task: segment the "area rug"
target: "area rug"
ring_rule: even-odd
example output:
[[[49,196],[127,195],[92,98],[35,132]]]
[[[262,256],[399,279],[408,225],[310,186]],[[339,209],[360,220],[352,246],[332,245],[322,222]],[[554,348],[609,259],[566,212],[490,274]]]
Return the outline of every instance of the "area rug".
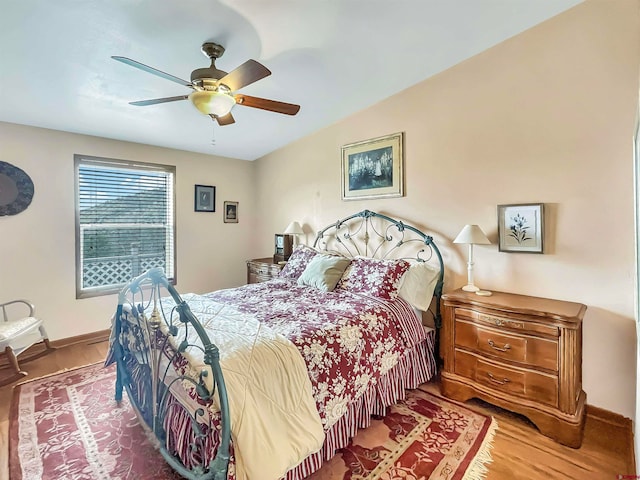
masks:
[[[97,364],[26,382],[16,387],[10,414],[9,437],[10,480],[81,480],[132,479],[177,480],[181,477],[171,470],[147,438],[125,395],[119,407],[114,400],[115,369]],[[497,427],[493,419],[418,389],[408,393],[406,400],[392,407],[384,418],[373,420],[371,427],[360,431],[350,444],[309,478],[315,480],[371,480],[482,479],[486,473],[486,464],[491,461],[489,453],[492,438]]]
[[[490,450],[497,427],[495,419],[470,410],[458,404],[431,394],[419,388],[408,392],[406,399],[390,407],[385,418],[372,421],[371,425],[357,434],[349,444],[312,476],[308,480],[424,480],[431,479],[446,480],[481,480],[487,473],[487,464],[491,462]]]

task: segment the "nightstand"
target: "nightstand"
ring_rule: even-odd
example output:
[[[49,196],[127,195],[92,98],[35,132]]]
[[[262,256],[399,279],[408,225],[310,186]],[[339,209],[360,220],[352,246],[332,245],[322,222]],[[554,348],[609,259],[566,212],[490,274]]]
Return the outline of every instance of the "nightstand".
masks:
[[[486,297],[458,290],[442,296],[444,310],[441,343],[444,365],[441,375],[442,394],[460,402],[475,397],[528,417],[543,434],[565,445],[576,448],[581,446],[584,425],[586,395],[582,388],[582,321],[586,308],[584,304],[498,292]]]
[[[267,281],[277,277],[282,269],[283,265],[276,262],[270,257],[265,258],[253,259],[247,261],[247,283],[257,283]]]

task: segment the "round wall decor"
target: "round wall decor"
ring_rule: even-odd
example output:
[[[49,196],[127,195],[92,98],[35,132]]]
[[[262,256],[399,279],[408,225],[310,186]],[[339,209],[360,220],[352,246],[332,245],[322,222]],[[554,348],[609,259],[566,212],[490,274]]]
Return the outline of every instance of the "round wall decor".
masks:
[[[0,161],[0,216],[16,215],[26,209],[31,203],[34,193],[34,185],[28,174],[19,168],[6,162]]]

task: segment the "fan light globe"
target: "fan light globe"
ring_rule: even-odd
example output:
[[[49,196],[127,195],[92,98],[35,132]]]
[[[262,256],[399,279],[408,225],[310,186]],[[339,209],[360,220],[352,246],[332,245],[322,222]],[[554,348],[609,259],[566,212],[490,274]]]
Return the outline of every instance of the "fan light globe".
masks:
[[[222,117],[228,114],[236,103],[235,98],[229,94],[211,90],[204,90],[202,91],[195,91],[190,94],[189,98],[195,107],[201,112],[208,115],[213,115],[217,117]]]

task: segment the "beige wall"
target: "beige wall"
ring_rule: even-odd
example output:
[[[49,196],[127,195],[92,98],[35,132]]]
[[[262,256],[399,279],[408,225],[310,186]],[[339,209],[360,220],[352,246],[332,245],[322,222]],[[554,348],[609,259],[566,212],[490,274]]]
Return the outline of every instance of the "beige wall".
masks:
[[[20,167],[29,174],[35,185],[34,199],[28,209],[16,216],[0,217],[0,271],[0,301],[25,297],[35,303],[39,315],[44,319],[51,339],[64,338],[109,328],[109,320],[117,305],[116,295],[75,300],[74,153],[163,164],[176,165],[177,287],[180,292],[203,292],[244,284],[246,277],[245,260],[251,257],[251,226],[253,222],[254,165],[248,162],[36,128],[0,122],[0,159]],[[216,185],[216,213],[194,212],[194,184]],[[224,200],[239,201],[240,222],[236,224],[223,224],[222,207]]]
[[[311,232],[346,215],[367,208],[407,219],[432,231],[445,254],[446,291],[466,283],[466,250],[450,243],[465,223],[478,223],[489,236],[494,245],[476,247],[476,283],[484,288],[576,301],[589,306],[584,322],[583,384],[591,404],[634,418],[635,407],[634,216],[632,139],[638,94],[638,75],[640,56],[640,1],[620,0],[613,2],[587,2],[391,98],[257,161],[260,253],[270,254],[273,235],[294,219],[304,223],[308,243],[314,239]],[[394,199],[342,202],[340,186],[340,145],[400,131],[405,132],[406,197]],[[543,202],[546,206],[545,255],[498,253],[496,204]]]

